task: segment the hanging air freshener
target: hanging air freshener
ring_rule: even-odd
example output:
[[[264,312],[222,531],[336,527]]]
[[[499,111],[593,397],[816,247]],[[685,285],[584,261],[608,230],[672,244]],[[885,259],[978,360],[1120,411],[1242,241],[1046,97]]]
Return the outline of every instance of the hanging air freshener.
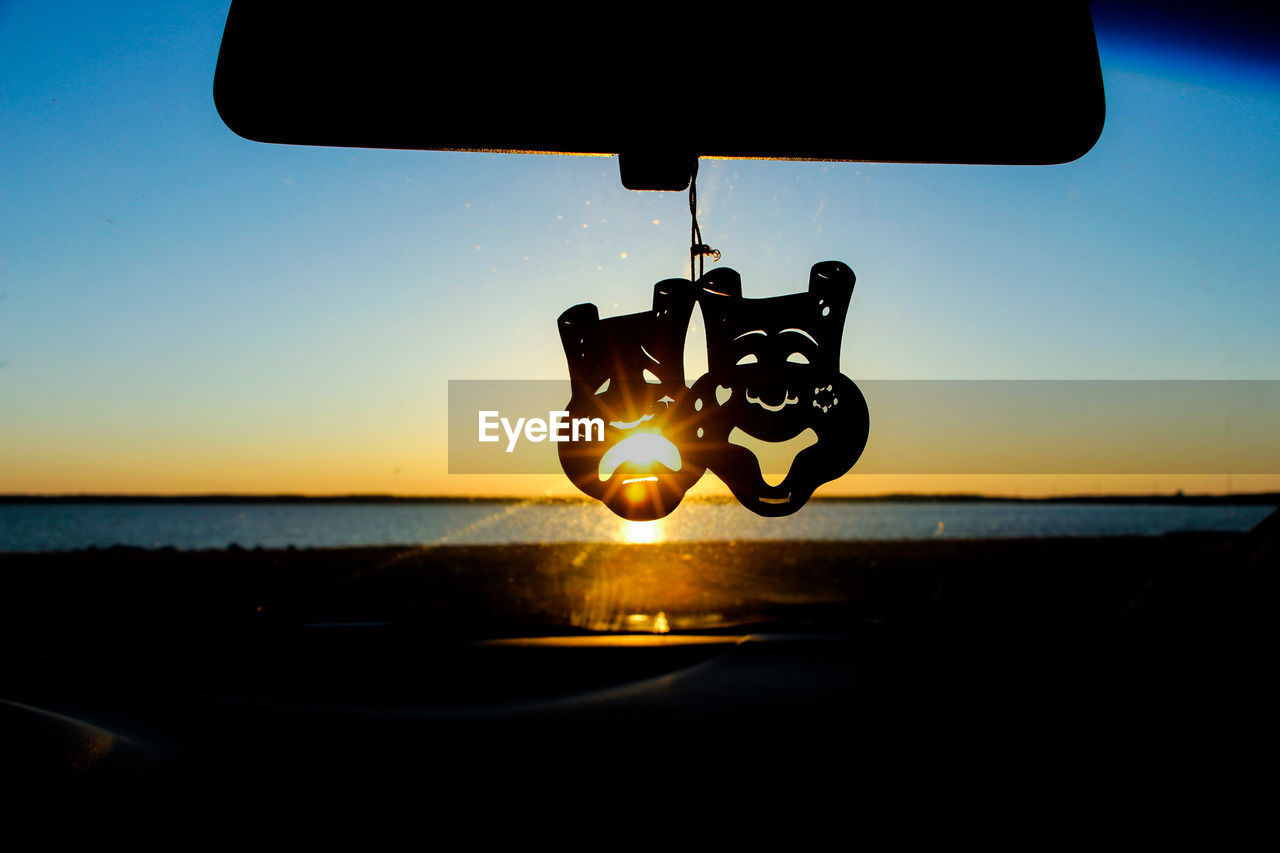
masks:
[[[683,369],[684,342],[695,298],[691,281],[673,278],[655,285],[651,311],[600,319],[595,304],[580,304],[565,311],[557,321],[574,389],[567,407],[570,418],[599,418],[604,424],[602,440],[577,440],[558,444],[561,467],[581,491],[604,502],[614,513],[631,520],[652,520],[670,513],[705,470],[684,458],[681,449],[689,444],[688,426],[681,416],[683,398],[688,394]]]
[[[846,264],[831,260],[812,266],[808,292],[758,299],[743,299],[739,274],[727,267],[704,275],[704,256],[720,259],[720,253],[703,243],[696,215],[696,166],[690,188],[691,235],[690,266],[700,274],[696,286],[687,279],[670,279],[655,285],[652,311],[601,319],[594,304],[577,305],[560,315],[559,327],[574,387],[568,409],[571,418],[598,418],[606,425],[600,440],[577,439],[559,444],[561,467],[579,489],[605,503],[616,514],[632,520],[657,519],[670,513],[707,468],[721,478],[744,506],[765,517],[794,514],[819,486],[846,473],[862,454],[868,436],[869,414],[860,389],[838,369],[843,326],[856,277]],[[690,389],[685,386],[683,367],[684,340],[695,300],[703,306],[709,369]],[[789,452],[793,454],[779,483],[768,483],[764,471]]]
[[[845,318],[856,276],[844,263],[829,261],[812,266],[808,292],[758,299],[742,298],[739,273],[723,267],[701,278],[698,297],[706,326],[709,371],[695,383],[687,401],[693,412],[693,442],[685,454],[720,477],[744,506],[763,516],[781,516],[796,512],[819,486],[846,473],[859,458],[868,438],[869,416],[865,400],[854,382],[839,372],[839,354]],[[771,459],[762,467],[760,454],[793,456],[780,483],[767,483],[762,469],[782,460]]]

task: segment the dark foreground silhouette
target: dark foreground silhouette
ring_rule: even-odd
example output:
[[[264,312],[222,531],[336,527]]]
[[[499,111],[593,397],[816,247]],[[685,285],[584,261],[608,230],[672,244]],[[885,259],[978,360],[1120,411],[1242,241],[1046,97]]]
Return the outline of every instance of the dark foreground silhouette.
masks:
[[[632,796],[652,788],[706,797],[723,782],[775,786],[807,802],[844,801],[869,785],[931,785],[973,796],[975,779],[994,780],[1023,797],[1086,784],[1095,795],[1135,796],[1237,784],[1226,765],[1255,748],[1260,694],[1271,668],[1263,638],[1271,609],[1260,580],[1280,562],[1279,513],[1250,534],[1188,534],[1149,538],[968,541],[513,546],[185,552],[124,549],[0,557],[2,775],[32,790],[145,788],[169,794],[211,788],[394,787],[462,801],[498,786],[527,802],[542,802],[572,784],[585,796]]]

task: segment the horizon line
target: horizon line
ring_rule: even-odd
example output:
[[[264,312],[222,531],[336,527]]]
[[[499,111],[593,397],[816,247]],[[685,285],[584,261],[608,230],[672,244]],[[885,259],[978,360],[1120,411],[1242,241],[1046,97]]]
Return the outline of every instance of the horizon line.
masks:
[[[190,493],[168,494],[140,493],[13,493],[0,495],[1,503],[376,503],[593,503],[593,498],[574,495],[400,495],[385,493],[310,494],[290,493]],[[809,502],[932,502],[1115,503],[1234,503],[1251,504],[1280,503],[1280,491],[1211,493],[1185,493],[1180,490],[1173,493],[1087,493],[1047,496],[1021,496],[958,492],[936,493],[895,492],[865,495],[814,495]],[[732,495],[686,496],[685,502],[728,503],[737,501]]]

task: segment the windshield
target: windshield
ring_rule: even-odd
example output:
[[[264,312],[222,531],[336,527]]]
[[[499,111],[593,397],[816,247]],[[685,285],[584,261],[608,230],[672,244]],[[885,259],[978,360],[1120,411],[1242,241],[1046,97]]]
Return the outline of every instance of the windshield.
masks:
[[[1247,531],[1271,510],[1273,498],[1217,499],[1280,491],[1275,442],[1280,334],[1280,147],[1280,72],[1274,64],[1134,40],[1099,26],[1108,118],[1098,145],[1078,161],[1048,168],[703,160],[696,182],[701,234],[756,298],[802,290],[813,263],[840,259],[858,275],[839,354],[842,373],[867,386],[872,436],[864,459],[788,518],[760,518],[733,502],[721,481],[707,474],[668,518],[630,523],[582,496],[562,472],[480,473],[450,470],[450,381],[568,382],[556,319],[569,306],[592,301],[603,318],[647,310],[655,282],[690,276],[688,195],[625,191],[613,158],[286,147],[249,142],[230,132],[213,109],[211,86],[227,1],[157,6],[59,8],[20,1],[0,8],[0,436],[0,551],[60,551],[121,545],[158,549],[555,545],[541,557],[487,556],[491,570],[466,576],[457,557],[413,556],[454,577],[430,595],[502,603],[510,619],[533,612],[595,630],[655,630],[678,617],[694,628],[736,612],[734,602],[831,601],[846,594],[828,573],[774,571],[795,550],[760,548],[742,575],[713,543],[871,541],[958,538],[1145,536],[1188,530]],[[1092,405],[1114,380],[1138,381],[1122,394],[1131,401],[1167,380],[1211,382],[1163,388],[1116,451],[1106,421],[1067,458],[1022,420],[1051,381]],[[1005,419],[1035,453],[1019,462],[1003,438],[979,464],[925,456],[940,419],[912,411],[911,400],[938,400],[944,386],[963,398],[998,387]],[[605,578],[641,578],[651,559],[611,547],[662,545],[669,604]],[[684,348],[688,382],[707,371],[704,319],[695,310]],[[505,590],[509,566],[539,565],[537,584]],[[1217,392],[1234,415],[1188,426]],[[1060,503],[957,501],[956,495],[1017,499],[1083,497]],[[587,573],[552,595],[547,578],[573,570]],[[1126,466],[1135,441],[1159,453]],[[1205,449],[1243,454],[1223,462]],[[1116,495],[1161,498],[1117,504]]]

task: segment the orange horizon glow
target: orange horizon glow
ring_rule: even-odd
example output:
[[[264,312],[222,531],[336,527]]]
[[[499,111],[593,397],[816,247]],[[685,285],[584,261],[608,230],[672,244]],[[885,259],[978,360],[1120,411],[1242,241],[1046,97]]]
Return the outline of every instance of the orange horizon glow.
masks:
[[[0,479],[0,495],[138,495],[161,496],[235,495],[255,496],[292,495],[315,497],[372,495],[405,497],[508,498],[582,497],[564,474],[448,474],[442,442],[396,440],[337,454],[332,448],[301,445],[285,449],[283,442],[261,447],[202,445],[202,452],[194,453],[186,442],[97,446],[67,445],[57,448],[33,439],[22,456],[8,459]],[[860,473],[856,466],[852,472],[819,488],[814,498],[855,496],[971,494],[992,497],[1057,497],[1075,495],[1153,495],[1178,493],[1214,495],[1280,492],[1280,474],[894,474]],[[687,498],[730,496],[728,489],[710,472],[689,491]]]
[[[987,498],[1138,497],[1177,494],[1215,496],[1280,493],[1280,475],[1196,475],[1162,476],[1140,475],[1062,475],[1046,477],[1031,475],[848,475],[818,489],[812,499],[845,498],[974,496]],[[377,483],[325,484],[309,488],[281,483],[279,487],[247,487],[224,478],[200,483],[185,481],[179,488],[147,476],[125,486],[79,482],[24,485],[7,477],[0,487],[0,496],[73,497],[149,497],[172,498],[216,496],[258,498],[262,497],[345,498],[534,500],[549,499],[589,500],[561,475],[459,475],[435,479],[436,488],[404,488],[393,474]],[[730,492],[719,480],[708,474],[687,495],[685,500],[732,499]]]

